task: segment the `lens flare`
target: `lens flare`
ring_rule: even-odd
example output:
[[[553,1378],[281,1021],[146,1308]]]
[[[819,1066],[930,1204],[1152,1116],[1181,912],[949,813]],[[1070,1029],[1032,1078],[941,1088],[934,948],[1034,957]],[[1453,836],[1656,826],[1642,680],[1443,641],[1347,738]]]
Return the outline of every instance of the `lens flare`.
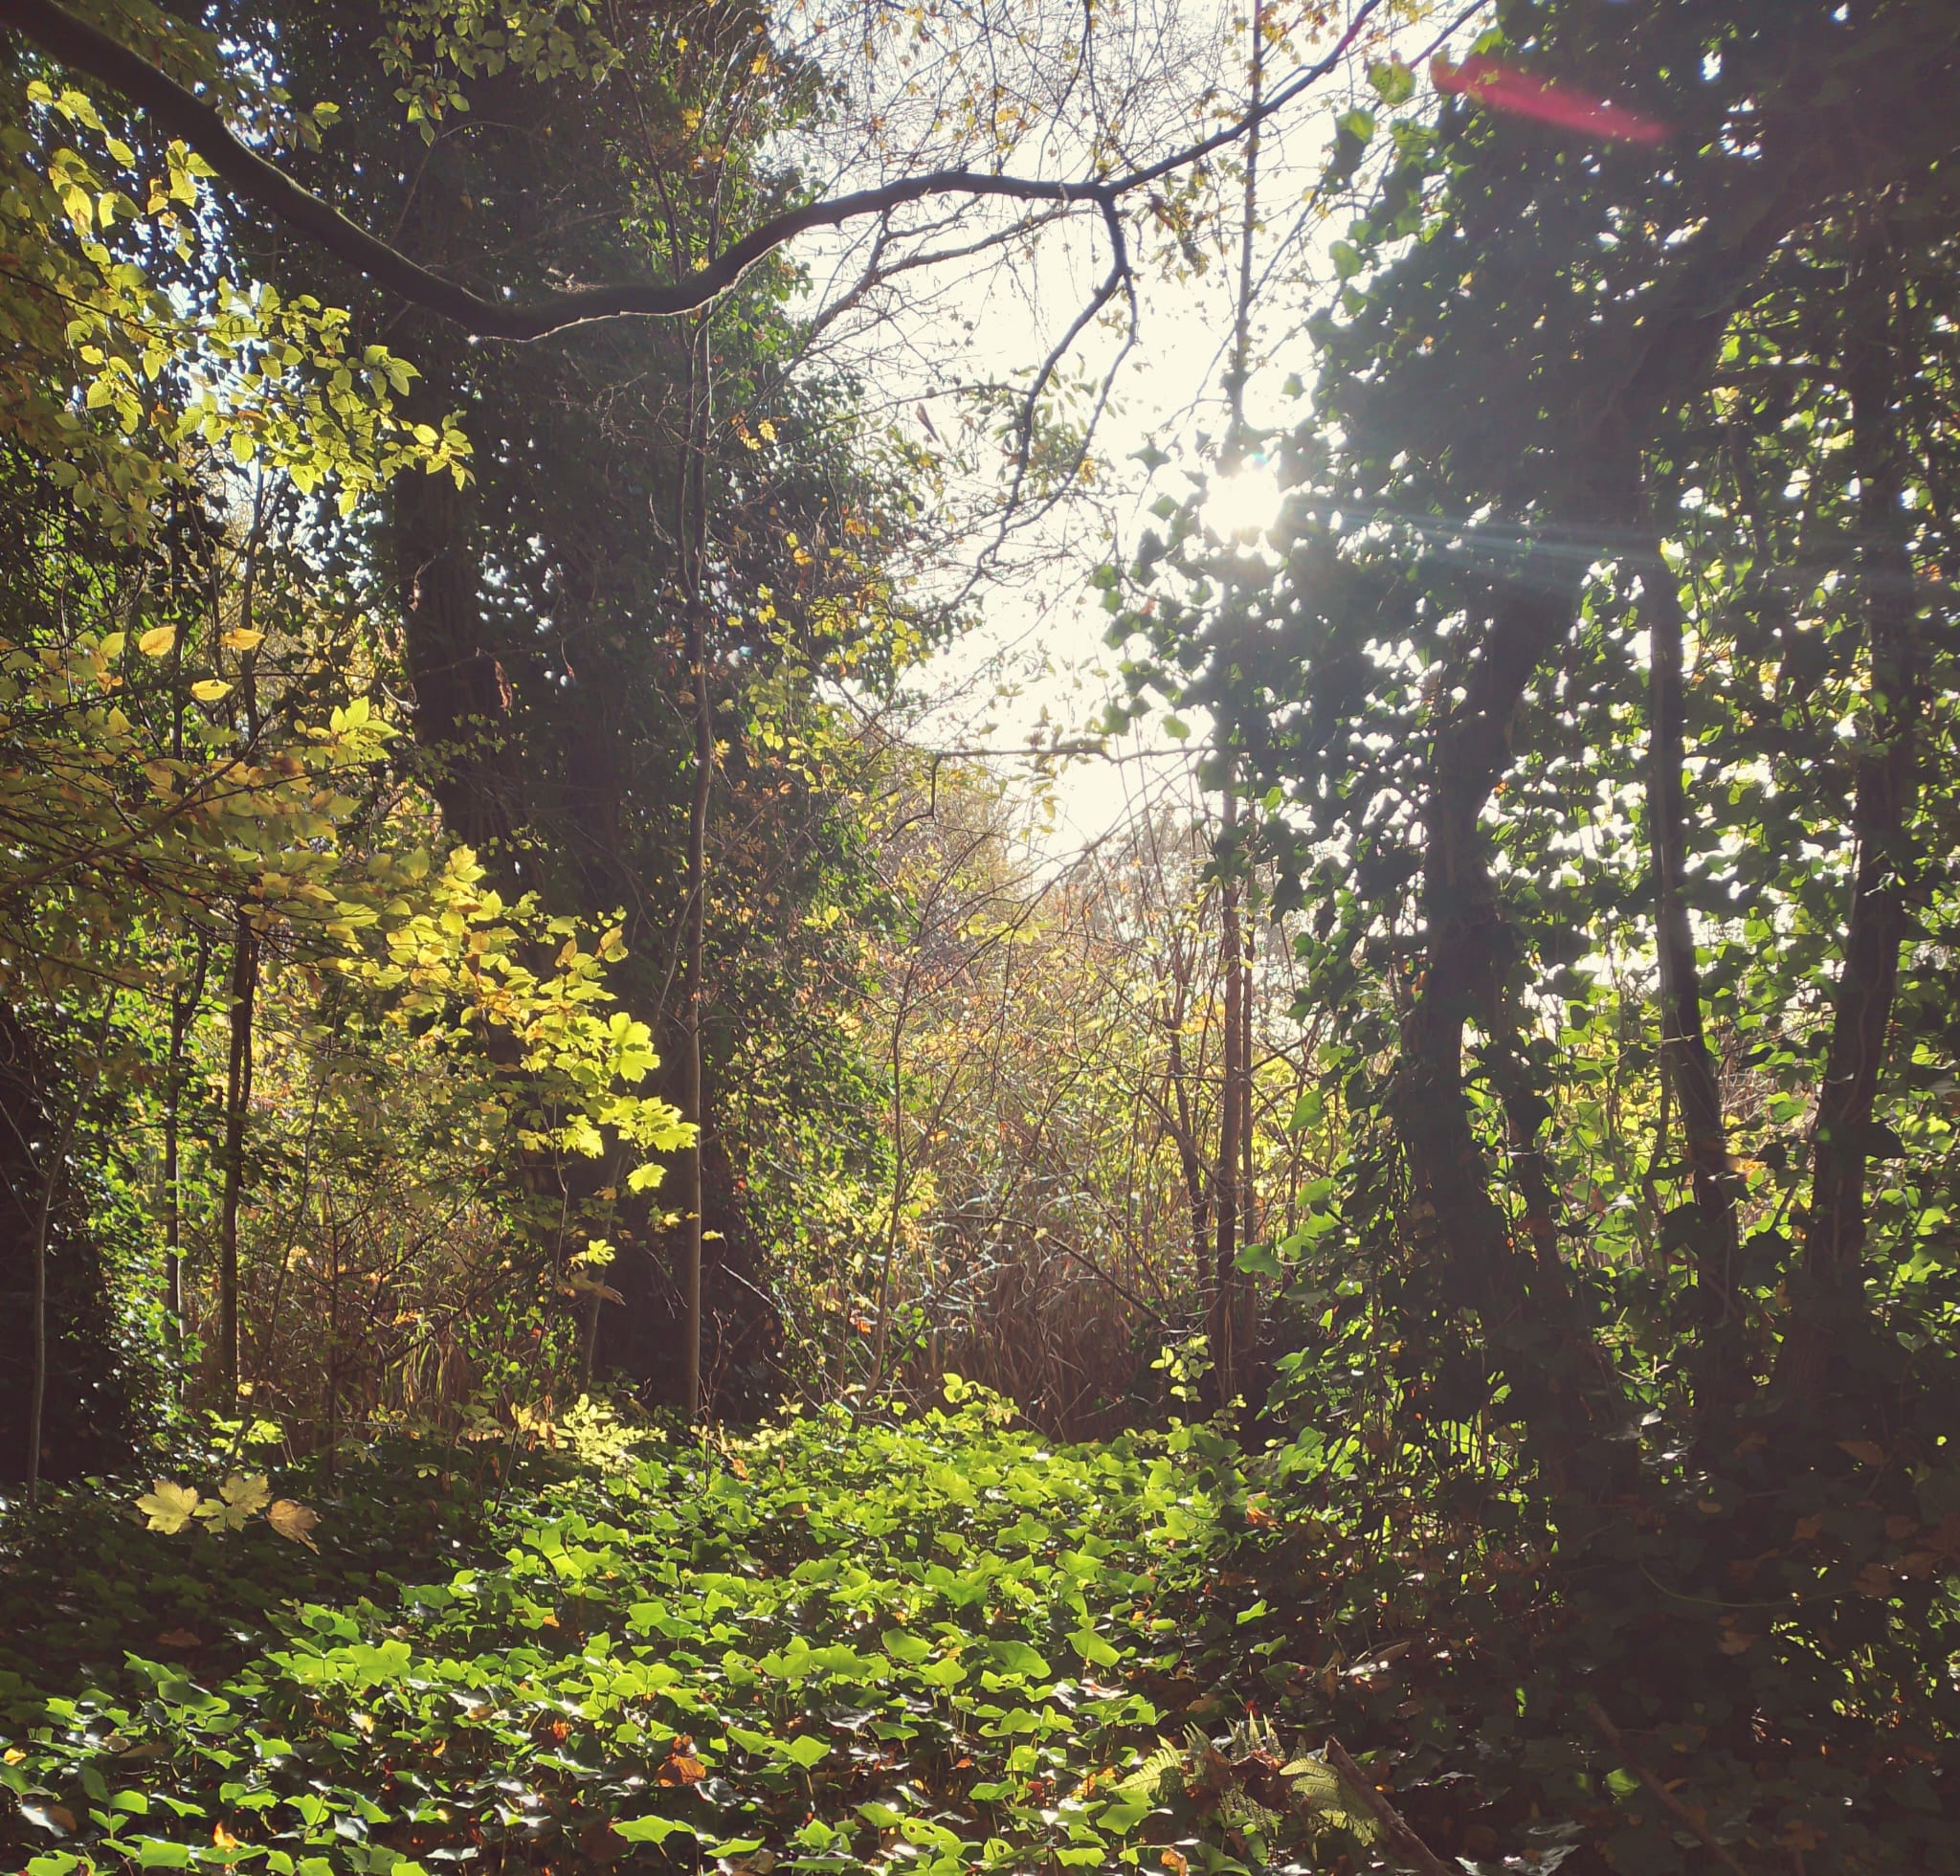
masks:
[[[1439,56],[1432,64],[1432,77],[1439,91],[1470,97],[1489,108],[1530,119],[1582,134],[1645,145],[1659,145],[1670,134],[1668,125],[1613,102],[1600,100],[1505,65],[1486,56],[1472,56],[1458,66]]]

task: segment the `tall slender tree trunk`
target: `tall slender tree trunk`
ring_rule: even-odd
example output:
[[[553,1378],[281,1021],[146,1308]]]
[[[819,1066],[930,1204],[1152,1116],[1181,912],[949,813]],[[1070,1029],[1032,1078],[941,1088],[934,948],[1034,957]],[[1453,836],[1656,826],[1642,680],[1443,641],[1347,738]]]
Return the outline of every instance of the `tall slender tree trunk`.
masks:
[[[1868,1143],[1915,882],[1907,831],[1916,803],[1919,727],[1926,681],[1907,515],[1902,504],[1908,468],[1897,403],[1897,360],[1918,358],[1903,315],[1893,261],[1874,242],[1857,262],[1869,291],[1846,348],[1845,380],[1852,407],[1851,468],[1859,478],[1862,593],[1870,663],[1867,737],[1856,766],[1852,823],[1858,844],[1855,878],[1826,1065],[1814,1129],[1811,1200],[1792,1313],[1774,1375],[1778,1395],[1789,1404],[1815,1405],[1838,1378],[1841,1351],[1867,1316],[1862,1282]]]
[[[54,1210],[66,1160],[89,1093],[99,1074],[118,994],[114,989],[107,994],[98,1027],[96,1045],[84,1066],[58,1137],[52,1142],[36,1217],[33,1259],[31,1339],[33,1359],[25,1471],[29,1506],[37,1504],[45,1429],[47,1384],[51,1358],[48,1304],[49,1255]]]
[[[248,1110],[252,1089],[252,1035],[258,969],[258,939],[244,906],[236,913],[230,989],[230,1051],[228,1070],[224,1168],[219,1240],[219,1348],[221,1386],[228,1402],[236,1403],[240,1379],[238,1218],[242,1190]]]
[[[1224,982],[1219,1137],[1214,1186],[1216,1195],[1210,1338],[1220,1404],[1230,1403],[1236,1390],[1237,1361],[1236,1346],[1238,1230],[1241,1213],[1240,1173],[1243,1061],[1241,891],[1236,848],[1237,796],[1236,771],[1227,780],[1224,815],[1224,848],[1230,869],[1220,887],[1220,959]]]
[[[706,839],[714,751],[713,718],[703,582],[706,541],[706,459],[712,403],[711,311],[697,324],[690,368],[689,451],[683,473],[682,544],[685,614],[685,657],[693,706],[693,767],[686,869],[687,924],[682,1106],[697,1133],[687,1160],[681,1277],[683,1366],[681,1400],[689,1421],[702,1411],[702,1334],[703,1171],[706,1135],[702,1031],[705,985]]]
[[[182,1252],[182,1186],[181,1147],[184,1056],[189,1026],[202,1003],[210,960],[210,942],[206,933],[199,929],[197,966],[189,987],[172,990],[164,1122],[162,1198],[165,1247],[164,1298],[167,1335],[172,1359],[177,1364],[172,1385],[181,1393],[185,1314]]]
[[[1687,841],[1687,813],[1684,787],[1684,618],[1674,576],[1661,558],[1657,536],[1650,565],[1643,571],[1641,607],[1650,640],[1649,747],[1646,800],[1659,973],[1661,1064],[1681,1120],[1696,1211],[1693,1254],[1702,1344],[1696,1380],[1699,1408],[1704,1414],[1740,1398],[1748,1382],[1736,1286],[1739,1232],[1720,1080],[1705,1038],[1697,952],[1683,892]]]
[[[1246,1129],[1250,1115],[1245,958],[1241,924],[1243,879],[1239,869],[1237,764],[1227,768],[1221,844],[1229,868],[1220,889],[1220,960],[1224,980],[1219,1139],[1216,1163],[1212,1303],[1208,1329],[1219,1405],[1228,1404],[1236,1396],[1239,1373],[1241,1313],[1237,1262],[1245,1207]],[[1247,439],[1243,396],[1250,369],[1251,313],[1260,145],[1257,115],[1264,90],[1264,0],[1250,0],[1248,102],[1254,118],[1245,151],[1234,333],[1225,387],[1232,415],[1220,463],[1228,476],[1238,472]]]
[[[164,1304],[167,1343],[176,1371],[172,1384],[181,1387],[181,1364],[184,1337],[184,1299],[182,1276],[180,1133],[184,1048],[188,1024],[187,1001],[180,992],[172,991],[163,1135],[162,1201],[164,1235]]]
[[[1241,1248],[1254,1241],[1258,1230],[1254,1122],[1254,956],[1256,941],[1254,895],[1250,862],[1253,841],[1253,808],[1247,803],[1244,844],[1247,865],[1241,898],[1241,941],[1238,954],[1240,1038],[1239,1043],[1238,1195],[1240,1216],[1238,1233]],[[1234,1329],[1235,1358],[1241,1380],[1258,1333],[1258,1295],[1255,1284],[1249,1278],[1236,1285],[1237,1315]]]

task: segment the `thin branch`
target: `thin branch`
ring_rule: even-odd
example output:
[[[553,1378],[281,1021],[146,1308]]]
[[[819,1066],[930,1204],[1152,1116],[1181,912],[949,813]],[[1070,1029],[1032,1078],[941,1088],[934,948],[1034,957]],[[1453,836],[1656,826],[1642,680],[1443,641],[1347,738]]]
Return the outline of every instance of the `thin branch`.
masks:
[[[526,303],[491,300],[429,270],[364,229],[242,142],[216,109],[109,35],[48,0],[0,0],[0,19],[67,65],[109,86],[146,113],[160,128],[187,143],[235,193],[323,246],[379,285],[480,336],[523,344],[592,321],[627,316],[675,317],[705,306],[739,283],[747,270],[796,236],[934,197],[961,196],[1095,207],[1111,218],[1122,197],[1236,142],[1330,71],[1345,56],[1383,0],[1363,0],[1336,46],[1254,111],[1151,165],[1110,178],[1066,181],[947,168],[810,203],[770,218],[676,283],[622,282],[568,290]]]

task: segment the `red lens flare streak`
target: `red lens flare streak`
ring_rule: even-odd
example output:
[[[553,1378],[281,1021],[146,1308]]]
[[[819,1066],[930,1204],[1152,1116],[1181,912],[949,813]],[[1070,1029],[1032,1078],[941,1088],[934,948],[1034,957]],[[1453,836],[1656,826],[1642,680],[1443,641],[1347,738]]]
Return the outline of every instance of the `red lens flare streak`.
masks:
[[[1659,145],[1669,135],[1669,126],[1625,107],[1595,99],[1526,74],[1486,56],[1471,56],[1458,66],[1439,56],[1432,64],[1432,78],[1440,91],[1467,96],[1492,109],[1506,112],[1583,134],[1637,144]]]

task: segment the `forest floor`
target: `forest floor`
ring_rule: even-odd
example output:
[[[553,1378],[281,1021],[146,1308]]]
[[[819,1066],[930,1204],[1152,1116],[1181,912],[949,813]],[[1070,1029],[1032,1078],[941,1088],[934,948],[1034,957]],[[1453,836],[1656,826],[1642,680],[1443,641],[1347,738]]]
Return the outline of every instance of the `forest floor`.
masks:
[[[265,1869],[277,1876],[424,1876],[442,1867],[718,1869],[727,1876],[898,1867],[926,1875],[1119,1865],[1223,1872],[1302,1856],[1316,1868],[1366,1857],[1373,1827],[1323,1764],[1249,1714],[1232,1675],[1261,1608],[1246,1576],[1219,1567],[1220,1520],[1242,1488],[1226,1443],[1189,1431],[1089,1448],[1051,1447],[985,1405],[875,1426],[820,1415],[722,1447],[590,1436],[583,1455],[521,1458],[501,1488],[501,1449],[400,1447],[314,1496],[322,1516],[306,1549],[268,1523],[249,1467],[168,1483],[202,1489],[206,1514],[161,1532],[133,1507],[145,1481],[69,1491],[15,1539],[0,1608],[0,1776],[18,1798],[0,1819],[0,1846],[34,1876],[126,1867]]]
[[[918,1875],[1133,1868],[1160,1876],[1426,1866],[1377,1821],[1385,1792],[1425,1842],[1470,1871],[1596,1871],[1626,1820],[1605,1790],[1595,1817],[1556,1802],[1439,1679],[1468,1648],[1414,1589],[1438,1572],[1382,1526],[1365,1543],[1286,1488],[1285,1455],[1260,1468],[1207,1426],[1064,1448],[1016,1429],[999,1402],[978,1396],[954,1409],[872,1422],[830,1411],[706,1447],[589,1420],[566,1452],[407,1443],[343,1464],[338,1479],[278,1474],[279,1505],[250,1465],[212,1453],[166,1480],[92,1481],[0,1530],[0,1866],[48,1876],[126,1869],[235,1868],[279,1876],[434,1876],[442,1869]],[[1321,1756],[1336,1732],[1370,1761],[1364,1794]],[[1486,1633],[1503,1633],[1498,1605],[1480,1603],[1466,1607]]]

